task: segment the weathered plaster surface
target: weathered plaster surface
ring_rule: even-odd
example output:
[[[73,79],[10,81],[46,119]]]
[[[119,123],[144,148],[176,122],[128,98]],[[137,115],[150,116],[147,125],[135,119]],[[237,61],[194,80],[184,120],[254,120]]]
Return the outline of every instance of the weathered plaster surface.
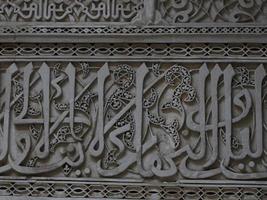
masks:
[[[0,5],[0,194],[0,199],[36,199],[61,198],[166,199],[267,199],[266,185],[267,171],[267,118],[267,80],[266,76],[267,38],[267,19],[266,0],[231,0],[227,1],[213,0],[143,0],[77,0],[73,1],[51,0],[1,0]]]

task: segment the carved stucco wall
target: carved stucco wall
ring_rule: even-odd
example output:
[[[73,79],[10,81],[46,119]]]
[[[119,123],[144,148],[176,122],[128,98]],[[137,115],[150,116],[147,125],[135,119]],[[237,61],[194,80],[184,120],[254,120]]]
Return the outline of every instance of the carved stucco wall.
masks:
[[[266,181],[267,177],[267,70],[266,64],[267,50],[267,1],[261,0],[81,0],[0,0],[0,176],[0,199],[73,198],[160,199],[173,199],[188,200],[194,199],[255,200],[267,199]]]

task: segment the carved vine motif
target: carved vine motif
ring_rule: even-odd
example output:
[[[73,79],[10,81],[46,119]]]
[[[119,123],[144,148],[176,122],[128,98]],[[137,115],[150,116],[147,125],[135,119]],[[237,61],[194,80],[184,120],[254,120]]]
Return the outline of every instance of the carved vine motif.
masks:
[[[241,22],[255,22],[260,15],[265,15],[262,9],[266,6],[266,2],[263,0],[247,0],[249,1],[241,0],[222,1],[218,0],[209,0],[205,1],[199,0],[191,0],[193,1],[185,0],[179,0],[181,1],[173,0],[163,2],[164,8],[162,12],[166,20],[175,23],[198,22],[203,21],[234,22],[232,23]]]
[[[103,22],[130,23],[136,25],[146,25],[161,24],[161,25],[182,23],[195,22],[230,22],[234,23],[251,22],[265,22],[266,18],[266,1],[262,0],[232,0],[228,1],[214,0],[150,0],[146,1],[140,0],[76,0],[72,1],[54,0],[17,0],[13,1],[9,0],[3,0],[0,4],[0,21],[11,21],[15,22],[28,21],[32,21],[79,22]]]
[[[233,179],[237,180],[266,179],[267,175],[266,152],[266,141],[265,134],[267,130],[266,114],[267,78],[266,69],[262,64],[254,68],[243,66],[237,64],[224,66],[203,64],[194,69],[188,64],[179,64],[143,63],[139,66],[124,63],[111,65],[105,63],[102,67],[96,68],[90,63],[64,63],[52,64],[44,62],[38,65],[34,63],[29,63],[23,66],[14,63],[9,66],[6,71],[0,73],[1,85],[1,111],[0,158],[1,162],[0,171],[1,175],[8,175],[16,172],[16,176],[38,176],[51,173],[59,177],[64,176],[77,177],[144,178],[189,179],[206,179],[220,176],[220,179]]]

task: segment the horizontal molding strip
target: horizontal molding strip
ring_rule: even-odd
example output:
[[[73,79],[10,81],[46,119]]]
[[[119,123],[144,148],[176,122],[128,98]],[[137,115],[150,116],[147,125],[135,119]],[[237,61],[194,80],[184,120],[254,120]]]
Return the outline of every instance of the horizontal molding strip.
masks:
[[[267,29],[266,25],[262,26],[238,26],[234,27],[230,26],[191,26],[180,27],[158,26],[157,27],[153,26],[140,27],[134,26],[62,26],[49,26],[39,25],[31,26],[18,24],[14,25],[0,24],[0,43],[20,43],[24,42],[31,43],[90,43],[110,43],[110,41],[117,43],[133,41],[135,43],[170,43],[189,42],[198,43],[202,42],[207,43],[240,43],[244,42],[249,43],[267,43]]]

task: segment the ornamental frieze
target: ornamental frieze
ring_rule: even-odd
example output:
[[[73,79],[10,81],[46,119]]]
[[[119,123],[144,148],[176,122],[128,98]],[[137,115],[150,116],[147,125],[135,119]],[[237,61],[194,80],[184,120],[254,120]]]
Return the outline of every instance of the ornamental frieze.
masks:
[[[164,180],[168,182],[193,179],[200,180],[210,179],[219,180],[264,180],[267,176],[267,163],[266,140],[267,124],[266,120],[267,96],[266,68],[264,64],[210,63],[116,63],[64,62],[27,62],[15,63],[5,64],[6,69],[1,71],[0,106],[1,127],[0,142],[0,174],[5,177],[21,177],[25,176],[42,177],[102,178],[136,180]]]
[[[249,22],[266,23],[266,1],[262,0],[231,0],[227,1],[215,0],[165,0],[83,0],[10,0],[2,0],[0,3],[0,21],[5,22],[80,22],[90,22],[95,23],[104,22],[125,23],[135,25],[160,25],[185,23],[194,22],[213,22],[247,23]]]

